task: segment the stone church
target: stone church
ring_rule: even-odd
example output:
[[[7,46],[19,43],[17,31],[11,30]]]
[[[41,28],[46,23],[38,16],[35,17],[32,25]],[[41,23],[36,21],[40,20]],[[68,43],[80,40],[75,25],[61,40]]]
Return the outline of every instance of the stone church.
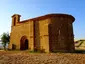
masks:
[[[74,49],[74,40],[73,27],[72,23],[74,22],[75,18],[73,16],[66,14],[49,14],[42,16],[34,18],[21,21],[20,22],[20,18],[21,16],[17,14],[14,14],[12,17],[11,33],[10,34],[10,43],[8,47],[10,48],[8,49],[12,49],[27,50],[41,50],[45,52],[52,52],[59,51],[70,52],[74,51],[75,47]]]

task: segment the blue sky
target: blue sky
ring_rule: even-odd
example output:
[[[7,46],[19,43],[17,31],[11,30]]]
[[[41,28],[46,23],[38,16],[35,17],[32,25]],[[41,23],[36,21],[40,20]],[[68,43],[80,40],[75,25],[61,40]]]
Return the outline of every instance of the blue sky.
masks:
[[[39,16],[40,16],[51,13],[63,13],[70,14],[75,17],[75,22],[73,24],[74,34],[74,38],[77,39],[85,39],[85,0],[0,0],[0,35],[4,32],[10,32],[11,30],[11,16],[16,13],[16,14],[20,14],[22,16],[21,19],[22,20],[32,18]]]

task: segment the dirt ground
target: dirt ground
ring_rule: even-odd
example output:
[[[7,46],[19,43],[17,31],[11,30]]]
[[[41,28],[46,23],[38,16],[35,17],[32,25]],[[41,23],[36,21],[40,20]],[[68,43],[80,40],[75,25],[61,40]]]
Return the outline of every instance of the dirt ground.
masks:
[[[16,52],[10,51],[12,52],[6,51],[0,51],[0,64],[85,64],[85,54],[81,54],[71,53],[30,53],[22,51],[23,52],[18,51]]]

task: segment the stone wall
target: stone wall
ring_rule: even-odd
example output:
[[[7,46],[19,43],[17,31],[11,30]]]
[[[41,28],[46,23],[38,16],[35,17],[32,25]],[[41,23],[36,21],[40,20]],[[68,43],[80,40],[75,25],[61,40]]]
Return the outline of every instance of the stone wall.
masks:
[[[24,23],[19,23],[15,26],[12,26],[11,35],[10,33],[11,37],[10,35],[11,39],[10,40],[10,45],[15,44],[16,44],[16,49],[20,49],[20,39],[24,36],[26,36],[29,42],[29,47],[32,51],[34,48],[33,49],[34,45],[33,47],[34,43],[34,41],[33,43],[34,39],[33,37],[34,37],[33,33],[34,35],[33,31],[34,33],[33,29],[34,31],[33,22],[33,21],[28,22],[30,21],[27,22],[23,24]],[[12,46],[11,45],[11,47],[12,47]]]
[[[49,40],[50,44],[50,51],[73,51],[74,50],[74,46],[73,33],[73,29],[72,24],[73,20],[70,18],[66,16],[64,18],[62,14],[61,16],[57,17],[55,17],[51,18],[51,23],[49,25],[49,38],[50,42]],[[69,24],[70,24],[70,25],[69,26]]]

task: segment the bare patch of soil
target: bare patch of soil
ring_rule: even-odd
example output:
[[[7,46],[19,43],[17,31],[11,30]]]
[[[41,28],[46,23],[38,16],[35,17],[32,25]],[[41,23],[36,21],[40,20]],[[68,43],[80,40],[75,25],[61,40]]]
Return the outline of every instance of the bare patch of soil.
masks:
[[[34,53],[20,52],[12,52],[4,51],[0,51],[0,64],[85,64],[85,54],[81,54],[71,53]]]

